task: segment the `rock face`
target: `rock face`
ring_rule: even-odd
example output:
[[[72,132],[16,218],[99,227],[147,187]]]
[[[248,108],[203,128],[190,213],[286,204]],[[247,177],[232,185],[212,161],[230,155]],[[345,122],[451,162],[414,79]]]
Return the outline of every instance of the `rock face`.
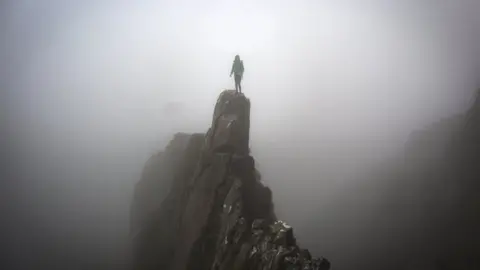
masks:
[[[292,228],[282,221],[277,220],[273,210],[272,195],[270,189],[262,184],[258,178],[254,160],[249,154],[250,101],[242,94],[237,94],[232,90],[225,90],[218,98],[214,111],[212,124],[206,135],[199,134],[189,135],[177,135],[165,152],[154,157],[145,169],[145,173],[136,188],[132,213],[133,269],[143,270],[152,269],[166,269],[179,270],[190,269],[221,270],[244,269],[330,269],[330,263],[325,258],[312,258],[308,251],[300,248],[296,243]],[[164,195],[158,190],[150,187],[170,186],[168,194]],[[173,145],[177,145],[176,149],[169,152]],[[159,198],[164,200],[159,204]]]
[[[438,269],[480,269],[480,236],[479,232],[480,224],[480,199],[478,195],[480,190],[480,88],[471,106],[464,114],[447,119],[428,127],[423,135],[423,142],[429,142],[437,151],[436,155],[411,160],[422,165],[405,176],[404,182],[410,182],[410,187],[419,187],[409,189],[409,195],[414,190],[419,190],[418,203],[414,209],[423,211],[422,218],[422,225],[428,228],[417,238],[424,239],[422,243],[417,244],[417,257],[428,257]],[[413,153],[417,153],[424,148],[417,147],[417,151],[409,150]],[[398,189],[394,192],[399,193]]]
[[[420,130],[413,133],[406,145],[405,152],[398,156],[384,161],[367,173],[355,175],[355,182],[329,202],[330,206],[320,206],[321,215],[314,215],[309,222],[317,225],[309,231],[307,230],[301,232],[321,238],[324,242],[337,244],[336,250],[328,250],[332,245],[327,245],[325,250],[330,253],[331,259],[339,262],[334,265],[340,269],[399,270],[439,270],[480,269],[480,195],[480,108],[480,94],[464,114],[449,117],[431,124]],[[328,235],[331,220],[348,220],[338,225],[335,233]],[[348,254],[349,259],[342,259],[344,254]]]
[[[135,269],[166,269],[172,254],[172,248],[174,239],[172,233],[176,225],[176,219],[171,218],[177,214],[186,182],[184,180],[192,176],[202,148],[204,143],[204,134],[191,134],[177,133],[165,150],[151,157],[144,168],[141,179],[135,186],[133,202],[131,206],[131,216],[130,231],[132,243],[132,263]]]

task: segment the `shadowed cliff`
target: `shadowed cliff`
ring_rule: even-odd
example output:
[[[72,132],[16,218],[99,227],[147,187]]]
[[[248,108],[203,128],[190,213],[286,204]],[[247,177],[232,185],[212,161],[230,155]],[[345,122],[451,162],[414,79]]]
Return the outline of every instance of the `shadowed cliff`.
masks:
[[[212,123],[206,134],[177,134],[164,151],[156,155],[147,163],[142,178],[136,186],[131,214],[132,218],[131,229],[133,248],[133,269],[216,269],[220,270],[243,269],[329,269],[330,264],[325,258],[312,258],[308,251],[300,248],[296,243],[292,228],[282,221],[277,220],[273,210],[272,195],[271,190],[262,184],[253,158],[249,152],[250,102],[243,94],[237,94],[232,90],[226,90],[220,94],[214,109]]]
[[[319,215],[313,215],[309,222],[316,226],[301,232],[314,236],[309,244],[312,249],[318,248],[317,238],[338,246],[326,245],[321,247],[330,259],[337,261],[336,269],[365,269],[430,270],[461,270],[480,269],[480,235],[477,230],[480,226],[480,162],[480,90],[471,106],[465,113],[442,119],[412,133],[402,154],[375,166],[371,171],[363,175],[357,175],[356,182],[340,193],[330,206],[319,206]],[[344,220],[343,224],[336,224],[337,234],[328,235],[330,220]],[[343,254],[332,256],[334,250],[343,250]],[[342,256],[350,258],[349,260],[341,260]]]

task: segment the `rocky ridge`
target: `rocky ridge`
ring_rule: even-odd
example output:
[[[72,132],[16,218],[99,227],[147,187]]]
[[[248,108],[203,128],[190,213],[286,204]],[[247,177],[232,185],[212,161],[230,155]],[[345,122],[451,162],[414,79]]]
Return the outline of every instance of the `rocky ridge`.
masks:
[[[249,151],[250,107],[250,100],[242,94],[238,94],[233,90],[225,90],[219,96],[214,109],[212,124],[206,134],[177,134],[164,152],[152,158],[145,168],[145,173],[136,186],[132,208],[133,269],[143,270],[152,269],[169,269],[173,270],[194,269],[216,270],[245,269],[279,270],[284,269],[309,269],[326,270],[330,268],[330,262],[324,258],[311,256],[308,250],[302,249],[297,245],[292,227],[277,219],[273,210],[272,195],[271,190],[261,183],[258,173],[255,168],[255,162]],[[160,186],[169,187],[169,193],[163,196],[154,188]]]

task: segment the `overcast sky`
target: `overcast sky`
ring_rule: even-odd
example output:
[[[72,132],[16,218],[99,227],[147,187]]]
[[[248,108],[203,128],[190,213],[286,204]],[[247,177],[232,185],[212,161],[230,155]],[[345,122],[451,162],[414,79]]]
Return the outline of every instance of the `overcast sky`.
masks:
[[[234,55],[239,53],[245,64],[243,90],[252,101],[251,138],[252,149],[267,183],[272,187],[278,210],[283,216],[301,222],[301,212],[289,208],[288,204],[296,200],[307,209],[316,207],[308,198],[335,190],[336,183],[349,180],[363,164],[376,161],[398,150],[414,129],[465,110],[471,100],[473,90],[478,86],[479,58],[478,1],[414,0],[402,1],[180,1],[79,1],[47,0],[41,1],[14,0],[1,2],[0,9],[2,41],[0,45],[2,90],[6,90],[8,131],[15,136],[12,142],[30,153],[37,153],[52,169],[44,169],[44,178],[62,169],[63,177],[55,173],[56,180],[43,182],[29,174],[15,192],[29,198],[25,208],[49,208],[61,204],[64,208],[50,215],[73,215],[71,209],[76,209],[84,220],[115,208],[117,224],[128,221],[128,207],[133,186],[146,159],[164,146],[175,131],[202,132],[207,130],[218,94],[224,89],[234,87],[233,80],[228,76]],[[33,157],[29,169],[39,161]],[[52,193],[39,194],[53,189]],[[297,196],[306,193],[312,196]]]

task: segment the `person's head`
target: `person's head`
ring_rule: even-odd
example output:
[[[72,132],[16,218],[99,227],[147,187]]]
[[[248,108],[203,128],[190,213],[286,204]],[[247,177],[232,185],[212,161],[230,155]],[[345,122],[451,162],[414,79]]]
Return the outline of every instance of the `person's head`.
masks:
[[[239,61],[240,59],[239,55],[236,55],[235,57],[235,61]]]

